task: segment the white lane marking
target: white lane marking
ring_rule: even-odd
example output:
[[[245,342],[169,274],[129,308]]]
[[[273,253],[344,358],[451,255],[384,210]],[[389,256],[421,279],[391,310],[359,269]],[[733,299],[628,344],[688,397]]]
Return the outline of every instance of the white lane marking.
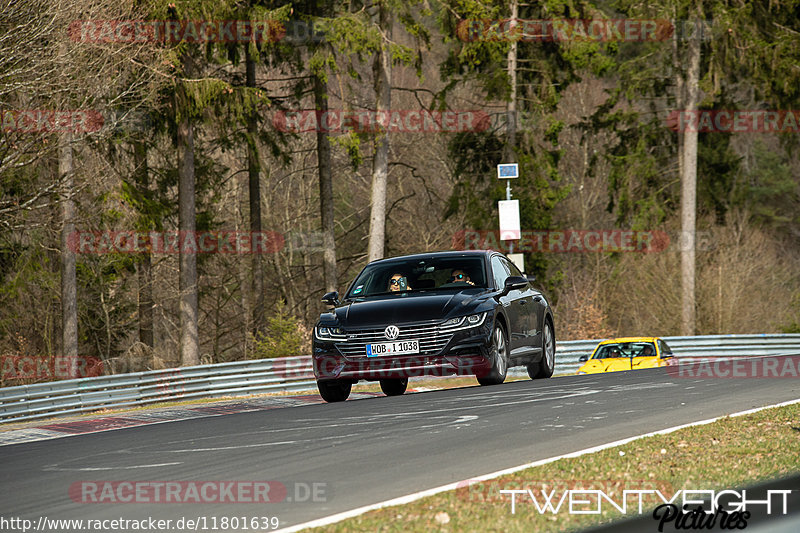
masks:
[[[363,433],[351,433],[349,434],[337,435],[326,437],[285,441],[260,443],[203,448],[196,448],[173,450],[161,450],[162,453],[185,453],[215,451],[255,448],[280,445],[292,444],[296,444],[304,442],[314,442],[322,440],[343,439],[351,438],[361,436]],[[442,426],[464,424],[480,418],[476,415],[461,415],[451,421],[430,425],[416,427],[413,429],[441,428]],[[443,417],[433,417],[436,418],[445,418]]]
[[[391,506],[407,504],[425,497],[467,486],[475,482],[484,481],[517,472],[525,469],[543,465],[565,458],[572,458],[629,443],[636,440],[652,436],[668,434],[684,428],[709,424],[726,417],[736,417],[754,413],[770,408],[781,407],[800,403],[800,398],[784,402],[690,423],[619,440],[570,453],[532,462],[453,483],[417,492],[404,496],[365,506],[278,530],[276,532],[290,533],[304,529],[324,526],[357,516],[366,512]]]
[[[42,468],[45,471],[99,471],[122,470],[126,470],[146,468],[158,468],[168,466],[180,465],[184,462],[171,462],[167,463],[151,464],[118,467],[92,467],[70,468],[64,468],[53,465],[49,465]]]
[[[201,448],[173,449],[160,449],[156,452],[166,454],[223,451],[238,449],[257,448],[281,445],[294,444],[324,440],[352,438],[361,436],[365,433],[348,433],[313,439],[290,440],[275,442],[255,443],[233,446],[208,446]],[[448,416],[439,416],[425,417],[425,420],[438,419],[446,419],[434,425],[416,426],[412,429],[416,430],[446,427],[468,427],[470,422],[478,419],[478,415],[452,415]],[[107,453],[102,455],[121,454],[145,454],[152,455],[154,451],[145,447],[134,449],[122,449]],[[228,440],[229,436],[221,437],[215,434],[214,436],[191,438],[173,441],[161,446],[172,446],[189,442],[224,438]],[[308,427],[298,426],[298,427],[240,433],[236,435],[253,435],[273,432],[294,431],[306,431]],[[333,424],[319,425],[315,427],[332,428],[342,426],[364,425],[381,423],[381,420],[364,420],[345,424]],[[45,470],[81,471],[81,468],[70,468],[51,465]],[[109,470],[121,469],[125,467],[95,467],[94,470]],[[181,464],[183,463],[164,463],[164,465]],[[410,418],[409,422],[416,422]]]
[[[600,393],[602,390],[587,389],[585,390],[561,391],[553,391],[560,393],[561,396],[538,397],[524,400],[517,400],[508,402],[476,405],[466,405],[458,406],[456,410],[466,410],[492,408],[529,403],[570,398]],[[422,415],[427,415],[435,413],[451,413],[455,408],[447,407],[448,408],[434,409],[404,413],[377,414],[340,418],[343,422],[348,420],[371,419],[391,417]],[[462,397],[461,401],[466,400]]]
[[[465,426],[470,426],[469,422],[479,419],[479,416],[475,415],[461,415],[457,419],[450,422],[447,422],[441,425],[437,425],[437,427],[441,427],[442,425]]]
[[[648,383],[626,384],[622,384],[612,385],[608,390],[616,392],[618,391],[641,390],[657,388],[672,387],[678,386],[678,383],[664,382],[657,382],[655,383]]]
[[[440,416],[425,417],[426,421],[434,418],[453,419],[439,423],[436,427],[444,425],[461,424],[479,418],[475,415],[444,415]],[[172,441],[158,445],[159,448],[194,442],[224,439],[229,440],[231,435],[222,436],[217,435],[202,437],[195,437]],[[238,433],[234,436],[261,435],[267,433],[290,432],[304,432],[308,430],[308,426],[297,426],[289,428],[268,429]],[[318,424],[313,429],[346,427],[351,428],[356,425],[382,424],[384,420],[356,420],[346,423]],[[233,449],[229,447],[212,447],[181,450],[168,450],[158,449],[157,452],[169,453],[199,451],[211,451]],[[242,447],[259,447],[278,444],[291,444],[299,442],[305,442],[309,439],[291,440],[274,443],[262,443],[239,446]],[[113,453],[130,453],[151,454],[155,452],[150,448],[141,447],[136,449],[122,449]],[[361,434],[348,434],[326,437],[322,439],[331,439],[357,436]],[[399,419],[408,417],[414,413],[397,413],[389,416],[394,416]],[[309,423],[320,422],[320,419],[299,419],[294,422],[305,422]],[[431,426],[420,426],[413,429],[427,428]],[[415,422],[411,418],[408,422]],[[350,418],[342,418],[343,421]]]
[[[353,433],[349,434],[337,435],[327,437],[323,437],[311,439],[304,439],[284,441],[259,443],[240,445],[223,446],[203,448],[194,448],[174,450],[161,450],[160,453],[186,453],[231,450],[254,448],[302,443],[305,442],[315,442],[323,440],[340,439],[350,438],[360,436],[362,433]]]
[[[239,449],[253,448],[294,444],[302,442],[307,442],[312,439],[307,439],[303,440],[295,440],[260,443],[250,444],[244,445],[226,446],[202,448],[195,448],[172,450],[162,450],[161,453],[187,453],[200,452],[217,451]],[[314,439],[317,440],[324,440],[322,439]]]

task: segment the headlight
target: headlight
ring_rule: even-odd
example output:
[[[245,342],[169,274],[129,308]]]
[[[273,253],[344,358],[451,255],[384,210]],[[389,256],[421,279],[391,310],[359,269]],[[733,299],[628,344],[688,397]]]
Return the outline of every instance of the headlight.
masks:
[[[579,371],[578,370],[577,375],[583,375],[587,374],[587,372]]]
[[[322,339],[331,339],[337,337],[344,337],[344,332],[342,328],[338,327],[318,326],[316,329],[316,334],[317,338]]]
[[[458,326],[462,324],[465,318],[466,317],[457,317],[448,320],[442,324],[442,327],[454,327]]]
[[[452,318],[441,324],[441,327],[450,330],[476,327],[482,324],[487,316],[486,312],[473,315]]]

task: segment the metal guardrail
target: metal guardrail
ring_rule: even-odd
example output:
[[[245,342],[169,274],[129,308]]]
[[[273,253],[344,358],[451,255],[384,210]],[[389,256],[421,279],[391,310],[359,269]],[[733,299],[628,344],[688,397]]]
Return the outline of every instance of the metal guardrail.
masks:
[[[114,408],[146,405],[166,401],[240,396],[271,392],[311,390],[315,388],[310,356],[234,362],[50,382],[38,384],[0,388],[0,423],[28,420]],[[800,334],[762,334],[758,335],[724,335],[689,337],[663,337],[678,357],[736,357],[800,353]],[[556,375],[573,374],[581,364],[577,360],[582,355],[591,353],[599,340],[558,341],[556,356]],[[520,369],[513,369],[512,374],[518,374]]]
[[[59,415],[76,414],[103,409],[146,405],[165,401],[216,398],[275,392],[307,390],[315,388],[310,356],[235,362],[67,380],[3,388],[0,389],[0,422],[29,420]]]

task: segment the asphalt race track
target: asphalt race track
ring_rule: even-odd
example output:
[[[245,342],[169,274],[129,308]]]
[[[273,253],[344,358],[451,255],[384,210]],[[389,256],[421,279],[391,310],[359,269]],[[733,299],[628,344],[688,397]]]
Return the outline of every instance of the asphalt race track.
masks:
[[[304,405],[177,421],[0,447],[0,517],[64,519],[203,519],[209,528],[211,517],[279,517],[281,528],[453,482],[657,430],[800,398],[800,378],[742,379],[679,377],[660,369],[598,375],[570,376],[541,381],[528,380],[489,387],[475,387],[353,400],[337,404]],[[196,481],[278,481],[288,490],[276,503],[225,502],[221,503],[82,503],[82,489],[109,481]]]

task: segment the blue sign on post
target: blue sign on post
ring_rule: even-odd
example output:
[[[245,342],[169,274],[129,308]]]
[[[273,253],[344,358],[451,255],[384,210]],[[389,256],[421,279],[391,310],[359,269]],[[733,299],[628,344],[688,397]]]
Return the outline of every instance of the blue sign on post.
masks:
[[[504,179],[519,178],[519,172],[518,163],[511,163],[507,164],[497,164],[498,174],[498,179]]]

